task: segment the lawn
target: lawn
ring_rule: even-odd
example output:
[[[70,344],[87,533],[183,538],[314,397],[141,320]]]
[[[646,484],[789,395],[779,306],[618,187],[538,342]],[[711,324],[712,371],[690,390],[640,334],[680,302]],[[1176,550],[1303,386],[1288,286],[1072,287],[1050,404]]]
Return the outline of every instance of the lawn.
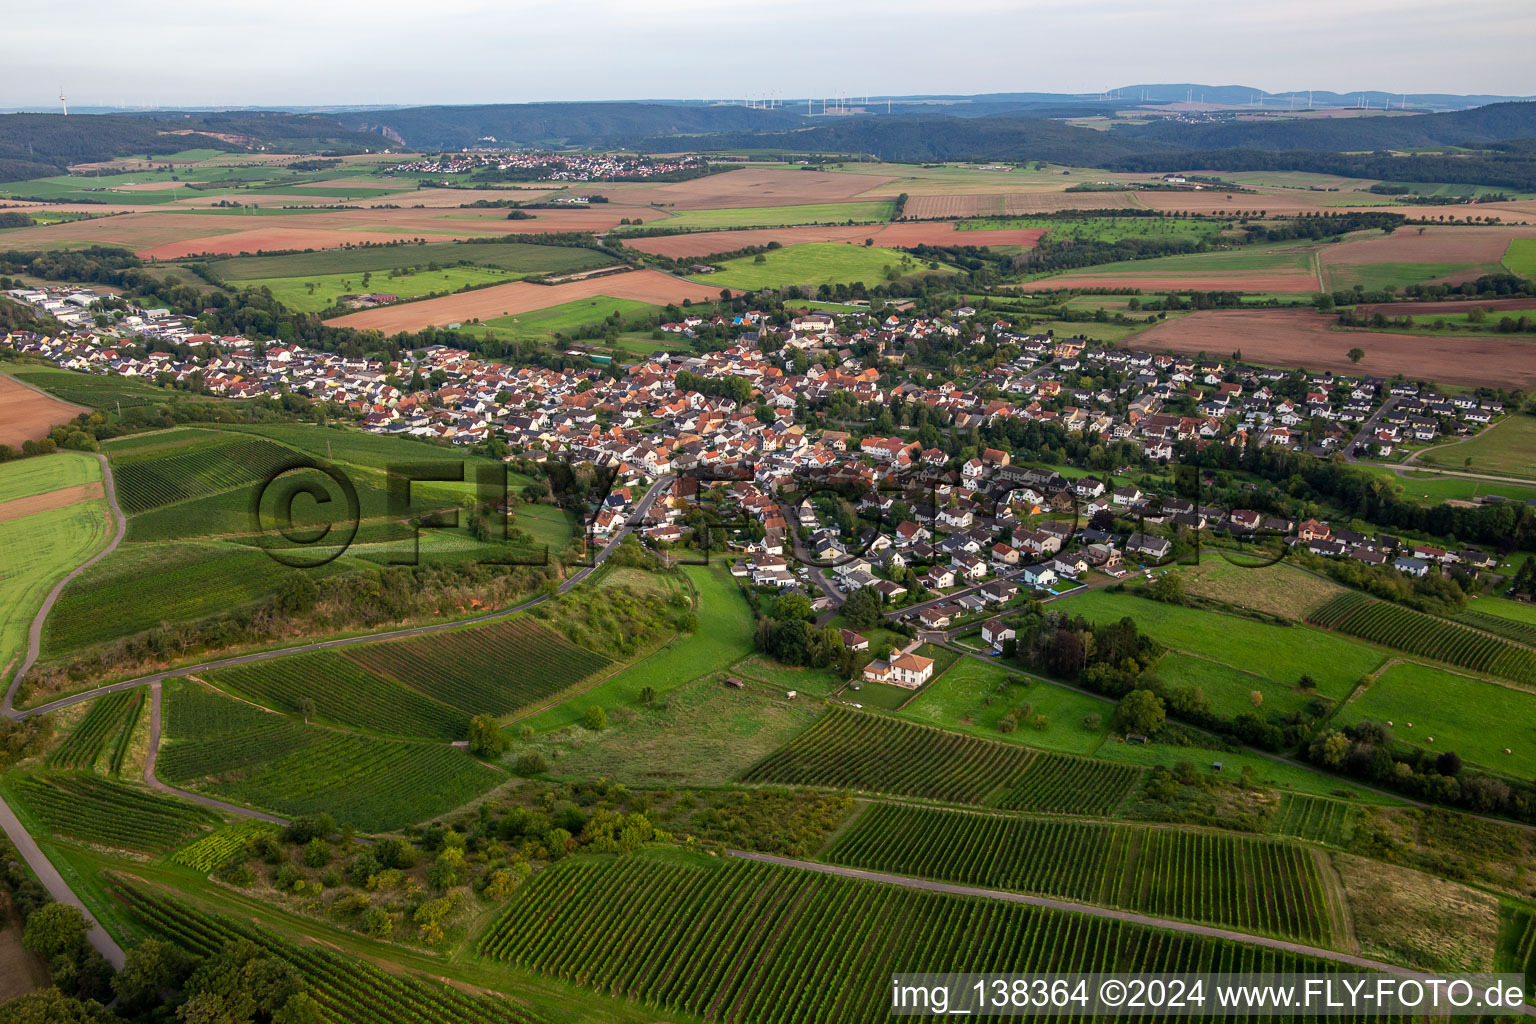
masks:
[[[1419,462],[1459,470],[1465,469],[1467,459],[1471,459],[1471,471],[1500,475],[1536,479],[1536,416],[1515,413],[1484,429],[1471,439],[1427,449],[1420,453]]]
[[[1258,691],[1264,699],[1258,709],[1262,715],[1273,711],[1290,712],[1301,710],[1313,699],[1312,695],[1289,684],[1218,662],[1190,655],[1171,653],[1159,661],[1154,673],[1170,687],[1196,686],[1201,689],[1218,715],[1229,718],[1256,709],[1250,698],[1251,692]]]
[[[6,552],[0,572],[0,681],[7,681],[25,651],[28,629],[49,590],[64,576],[96,552],[108,539],[108,521],[103,500],[95,499],[83,503],[0,522],[0,550]]]
[[[227,281],[240,282],[279,278],[307,278],[318,275],[378,273],[397,269],[428,270],[433,262],[444,268],[467,261],[477,266],[496,268],[524,274],[536,274],[578,270],[610,263],[610,259],[593,250],[576,247],[514,243],[477,244],[465,243],[432,243],[423,245],[390,245],[266,256],[242,256],[214,262],[210,266]]]
[[[591,689],[526,720],[539,732],[579,723],[588,706],[600,705],[611,713],[615,708],[636,706],[641,689],[651,687],[661,696],[701,677],[726,668],[752,652],[754,641],[752,612],[724,564],[709,566],[683,566],[683,570],[699,594],[698,628],[694,633],[678,636],[658,650],[613,675]]]
[[[1107,737],[1114,708],[1110,703],[970,657],[963,657],[955,666],[931,684],[900,713],[911,719],[991,739],[1077,754],[1094,754]],[[999,732],[997,724],[1014,707],[1029,705],[1032,714],[1044,714],[1049,723],[1042,731],[1026,723],[1010,735]],[[1100,725],[1091,731],[1085,725],[1086,716],[1100,715]]]
[[[884,222],[889,220],[894,210],[892,202],[883,200],[768,207],[670,211],[674,216],[664,217],[659,210],[650,215],[653,219],[644,218],[647,226],[673,228],[710,228],[714,229],[806,225]]]
[[[1527,778],[1536,777],[1536,694],[1419,664],[1404,662],[1387,669],[1363,695],[1343,707],[1335,717],[1339,725],[1364,719],[1395,723],[1391,730],[1396,740],[1438,752],[1455,751],[1465,759],[1498,771]]]
[[[1502,262],[1509,272],[1528,279],[1536,279],[1536,239],[1511,239]]]
[[[1515,621],[1536,625],[1536,605],[1499,597],[1485,597],[1469,604],[1468,610],[1486,613]]]
[[[1305,626],[1286,627],[1258,622],[1251,619],[1167,604],[1127,594],[1096,591],[1063,600],[1055,607],[1097,622],[1116,621],[1129,615],[1140,629],[1174,651],[1203,656],[1239,670],[1269,678],[1281,686],[1291,687],[1303,674],[1311,674],[1321,694],[1341,700],[1361,679],[1382,663],[1383,654],[1363,644]],[[1238,692],[1243,699],[1254,686],[1248,685],[1249,675],[1227,677],[1228,686],[1242,686]],[[1225,699],[1225,695],[1208,691],[1207,695],[1214,703]]]
[[[450,266],[436,271],[377,273],[366,281],[361,273],[351,273],[247,280],[240,282],[241,287],[266,288],[284,305],[300,312],[319,312],[337,304],[342,295],[362,293],[394,294],[403,299],[412,299],[435,293],[449,293],[473,286],[499,284],[520,279],[523,275],[493,268]]]
[[[890,271],[904,277],[924,272],[928,265],[902,251],[842,243],[807,243],[774,250],[756,257],[744,257],[724,262],[720,271],[698,280],[702,282],[746,290],[796,285],[811,286],[862,283],[872,286],[884,283]],[[940,265],[945,272],[953,269]]]
[[[1536,484],[1525,486],[1461,477],[1451,477],[1410,471],[1400,477],[1394,474],[1391,478],[1401,485],[1403,497],[1436,504],[1449,500],[1473,501],[1487,495],[1497,495],[1512,501],[1525,501],[1536,500]]]

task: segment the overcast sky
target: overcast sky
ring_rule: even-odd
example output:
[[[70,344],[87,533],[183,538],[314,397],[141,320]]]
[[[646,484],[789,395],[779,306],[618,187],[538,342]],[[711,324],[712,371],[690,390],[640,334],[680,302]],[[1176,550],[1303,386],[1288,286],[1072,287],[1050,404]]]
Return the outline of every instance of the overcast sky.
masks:
[[[1253,86],[1273,92],[1305,90],[1536,94],[1536,0],[1118,0],[778,0],[770,5],[727,0],[270,0],[247,4],[209,4],[170,0],[53,0],[43,16],[5,19],[6,59],[0,66],[0,107],[55,106],[61,84],[72,106],[482,103],[551,100],[1000,92],[1004,91],[1099,92],[1135,82],[1192,82]]]

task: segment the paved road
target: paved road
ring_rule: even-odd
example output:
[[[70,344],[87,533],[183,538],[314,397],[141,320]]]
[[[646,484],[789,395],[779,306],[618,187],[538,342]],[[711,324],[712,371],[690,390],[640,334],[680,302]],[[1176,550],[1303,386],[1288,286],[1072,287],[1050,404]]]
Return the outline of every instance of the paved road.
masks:
[[[1115,920],[1167,930],[1240,942],[1333,961],[1367,970],[1414,978],[1431,977],[1424,972],[1347,953],[1253,934],[1119,910],[1000,890],[988,889],[840,866],[801,861],[773,855],[730,849],[727,854],[735,857],[853,879],[901,886],[924,891],[994,899]],[[1528,1015],[1536,1017],[1536,1007],[1526,1006],[1523,1011]]]
[[[115,532],[107,546],[62,578],[47,595],[30,628],[26,657],[12,679],[0,703],[0,714],[12,715],[14,698],[23,677],[36,661],[40,653],[42,633],[46,619],[65,586],[88,568],[117,548],[126,531],[126,519],[117,501],[114,479],[105,455],[97,454],[96,458],[101,462],[104,495],[115,520]]]
[[[176,796],[215,810],[232,813],[281,825],[288,825],[288,819],[175,788],[161,782],[155,775],[155,769],[160,741],[162,717],[161,710],[162,687],[160,682],[150,683],[150,732],[148,749],[142,780],[151,788],[169,795]]]
[[[535,607],[548,599],[544,594],[510,607],[491,611],[465,619],[312,643],[214,660],[193,665],[186,665],[110,684],[67,696],[37,707],[18,711],[7,707],[0,711],[18,720],[54,711],[105,694],[161,682],[167,679],[222,668],[254,663],[294,654],[428,634],[494,620]],[[596,556],[592,565],[574,574],[560,585],[559,592],[567,592],[588,576],[608,558],[622,540],[642,518],[656,498],[672,479],[663,475],[646,493],[635,513]]]
[[[0,825],[10,840],[55,901],[77,907],[92,926],[87,933],[87,937],[93,947],[98,951],[119,971],[123,968],[125,960],[124,951],[108,933],[95,920],[92,914],[76,896],[41,850],[4,800],[0,797]]]
[[[1387,399],[1362,425],[1360,429],[1352,439],[1343,447],[1346,460],[1352,462],[1362,461],[1355,456],[1355,448],[1360,447],[1369,450],[1369,443],[1376,430],[1381,418],[1397,404],[1398,399],[1395,395]]]

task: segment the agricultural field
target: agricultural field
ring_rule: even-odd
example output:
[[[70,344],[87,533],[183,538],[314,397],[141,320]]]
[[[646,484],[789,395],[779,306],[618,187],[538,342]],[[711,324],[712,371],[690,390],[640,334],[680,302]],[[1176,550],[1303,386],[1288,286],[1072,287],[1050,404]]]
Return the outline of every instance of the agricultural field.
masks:
[[[370,671],[334,652],[322,651],[208,672],[204,678],[212,684],[263,705],[289,714],[300,713],[304,701],[313,701],[315,720],[372,732],[451,741],[465,738],[469,715]]]
[[[1338,847],[1345,847],[1350,839],[1358,813],[1353,807],[1338,800],[1313,797],[1287,792],[1281,796],[1280,803],[1271,831],[1275,834],[1302,839]]]
[[[244,819],[197,839],[173,853],[170,858],[172,863],[194,869],[204,873],[209,872],[225,864],[240,852],[248,841],[260,835],[275,833],[278,829],[270,823],[253,819]]]
[[[970,657],[965,657],[926,687],[901,711],[904,717],[997,740],[1020,743],[1034,748],[1092,755],[1108,735],[1113,704]],[[1028,705],[1029,711],[1015,733],[1002,734],[997,725],[1014,708]],[[1084,720],[1092,714],[1101,717],[1097,728],[1087,728]],[[1030,720],[1036,715],[1045,715],[1044,729]]]
[[[392,291],[390,271],[428,272],[466,264],[524,275],[570,272],[608,264],[612,260],[595,250],[577,247],[515,243],[476,244],[470,243],[429,243],[399,246],[370,246],[271,256],[241,256],[209,263],[210,268],[231,285],[270,279],[307,279],[318,276],[350,275],[356,281],[365,271],[374,274],[373,290]]]
[[[221,822],[215,815],[191,803],[152,794],[144,790],[87,773],[8,775],[4,784],[8,794],[21,803],[29,815],[55,834],[100,845],[153,853],[178,845],[195,834]]]
[[[111,460],[120,503],[129,516],[163,506],[250,485],[276,471],[299,463],[292,449],[258,438],[244,438],[237,434],[210,431],[206,437],[179,448],[124,454]]]
[[[125,545],[77,577],[65,589],[44,627],[44,656],[52,657],[154,628],[163,623],[183,623],[239,608],[272,595],[283,579],[296,570],[284,566],[252,547],[222,542],[199,543]],[[334,562],[314,572],[332,573],[344,570],[346,563]]]
[[[1309,959],[1217,940],[1020,905],[855,881],[812,872],[736,861],[670,860],[633,856],[615,861],[568,858],[519,889],[499,923],[479,942],[481,956],[620,996],[663,1013],[689,1014],[730,1024],[867,1022],[888,1013],[890,975],[936,965],[970,965],[980,949],[988,969],[1003,972],[1221,970],[1305,970]]]
[[[242,287],[265,288],[286,307],[302,312],[320,312],[337,305],[343,295],[363,293],[385,293],[397,295],[403,302],[431,294],[453,293],[466,289],[518,280],[522,275],[500,270],[477,267],[451,266],[440,270],[381,274],[367,278],[356,273],[306,276],[301,278],[280,278],[254,279],[241,282]]]
[[[661,312],[662,307],[642,301],[599,295],[593,298],[579,299],[509,316],[492,317],[465,328],[471,335],[509,340],[533,340],[546,338],[555,333],[570,332],[587,325],[598,324],[617,314],[626,324],[638,318],[648,318]],[[648,350],[667,346],[666,342],[654,342]]]
[[[48,593],[57,582],[100,550],[109,539],[108,515],[104,501],[98,498],[0,520],[0,549],[6,552],[4,569],[0,571],[0,680],[7,680],[26,652],[28,629]],[[60,456],[0,465],[0,480],[14,479],[13,472],[34,462],[47,462]]]
[[[172,784],[288,815],[328,813],[365,831],[387,831],[442,814],[495,786],[506,775],[474,760],[463,751],[441,744],[381,739],[312,726],[223,695],[188,680],[167,684],[166,741],[158,762],[158,776]]]
[[[1524,238],[1511,239],[1502,261],[1503,266],[1511,273],[1529,279],[1536,279],[1536,239]]]
[[[51,768],[91,770],[105,753],[108,757],[107,768],[112,776],[120,775],[129,740],[143,708],[145,691],[141,688],[103,695],[93,700],[85,717],[64,742],[49,755],[47,762]]]
[[[840,833],[822,859],[829,863],[988,888],[1031,893],[1227,927],[1327,946],[1337,940],[1314,853],[1296,844],[1221,833],[986,815],[939,809],[876,804],[863,811],[851,829]]]
[[[1170,350],[1189,354],[1242,352],[1245,362],[1261,365],[1392,377],[1400,373],[1412,379],[1433,380],[1442,385],[1530,387],[1536,379],[1529,343],[1486,334],[1430,335],[1381,332],[1354,332],[1335,329],[1337,319],[1304,309],[1258,310],[1200,310],[1172,323],[1160,323],[1141,334],[1137,345],[1150,351]],[[1366,354],[1357,365],[1346,357],[1352,347],[1360,347]],[[1460,469],[1462,456],[1456,455],[1455,466]]]
[[[1212,553],[1197,565],[1181,565],[1177,570],[1188,593],[1299,621],[1310,611],[1345,589],[1338,584],[1283,562],[1260,568],[1248,568],[1228,562],[1222,555]]]
[[[1035,751],[1020,746],[912,724],[882,715],[832,708],[814,726],[743,774],[742,782],[847,789],[949,802],[1058,813],[1105,814],[1120,803],[1140,777],[1139,770],[1086,759]]]
[[[1318,626],[1456,666],[1503,677],[1526,685],[1536,685],[1536,651],[1467,628],[1447,620],[1352,591],[1338,596],[1312,613],[1307,620]]]
[[[893,277],[909,277],[936,269],[943,273],[953,269],[943,265],[932,268],[908,254],[897,250],[842,243],[805,243],[767,252],[758,257],[742,257],[722,263],[719,272],[692,279],[723,287],[744,290],[786,287],[792,285],[815,288],[823,284],[829,285],[863,283],[867,285],[883,284]]]
[[[1488,602],[1480,601],[1473,607],[1453,617],[1455,621],[1486,632],[1490,632],[1528,646],[1536,647],[1536,623],[1526,622],[1482,610],[1482,606]]]
[[[890,220],[894,206],[890,201],[872,200],[870,201],[791,205],[784,206],[670,210],[651,210],[642,218],[648,227],[713,229],[729,228],[772,227],[803,225],[861,223],[877,223]],[[617,233],[625,234],[621,226]]]
[[[33,389],[4,376],[0,376],[0,443],[19,449],[26,441],[44,438],[53,426],[66,423],[85,410],[44,392]]]
[[[1429,465],[1464,470],[1466,459],[1471,459],[1471,472],[1515,477],[1536,480],[1536,415],[1513,414],[1489,426],[1470,439],[1426,449],[1418,453],[1416,461]]]
[[[1396,741],[1438,753],[1452,750],[1465,759],[1500,773],[1536,779],[1536,738],[1531,723],[1536,720],[1536,694],[1424,665],[1400,662],[1384,671],[1363,694],[1342,707],[1334,718],[1341,725],[1364,719],[1393,724],[1389,730]]]
[[[113,880],[113,891],[150,930],[200,957],[212,956],[233,941],[251,941],[265,954],[293,965],[305,981],[327,1020],[372,1024],[394,1024],[405,1019],[426,1024],[541,1024],[541,1019],[507,1000],[476,994],[410,974],[391,973],[358,956],[343,954],[312,942],[290,942],[241,920],[209,914],[186,903],[120,877]]]
[[[1329,265],[1326,272],[1326,282],[1330,290],[1340,291],[1359,287],[1369,292],[1378,292],[1389,287],[1399,289],[1415,284],[1469,281],[1479,276],[1501,272],[1498,264],[1443,262],[1420,263],[1414,262],[1381,262],[1383,263]]]
[[[1293,688],[1304,673],[1316,680],[1318,693],[1336,699],[1344,699],[1361,677],[1374,670],[1383,660],[1381,653],[1347,639],[1300,626],[1285,627],[1234,616],[1158,602],[1128,594],[1098,591],[1065,599],[1060,607],[1095,622],[1113,622],[1130,615],[1142,631],[1173,651],[1214,662],[1237,672],[1225,677],[1245,701],[1255,675],[1270,681],[1273,686]],[[1207,696],[1215,701],[1222,695],[1208,691]]]
[[[506,715],[553,696],[610,666],[609,659],[570,643],[527,617],[513,617],[490,624],[420,637],[349,648],[344,655],[350,662],[413,688],[431,698],[471,714]]]
[[[92,456],[81,453],[62,451],[46,457],[37,457],[4,463],[0,468],[0,520],[14,518],[6,509],[19,507],[10,504],[23,499],[65,490],[70,490],[101,482],[100,462]]]
[[[125,410],[164,402],[169,391],[139,379],[91,374],[42,365],[0,363],[0,372],[44,390],[68,403],[86,408],[116,411],[119,407]],[[187,396],[187,401],[200,401],[192,396]]]
[[[1181,289],[1226,290],[1286,294],[1311,294],[1319,288],[1314,259],[1314,248],[1292,243],[1246,246],[1241,248],[1105,264],[1036,279],[1022,287],[1032,290],[1059,287],[1133,287],[1148,291]]]

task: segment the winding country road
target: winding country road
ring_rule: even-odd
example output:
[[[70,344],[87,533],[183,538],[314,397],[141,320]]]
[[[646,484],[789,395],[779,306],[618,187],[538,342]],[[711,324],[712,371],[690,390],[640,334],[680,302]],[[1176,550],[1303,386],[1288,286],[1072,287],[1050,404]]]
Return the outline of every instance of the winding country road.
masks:
[[[0,714],[12,716],[14,696],[23,677],[39,657],[43,630],[47,618],[65,586],[86,570],[118,547],[126,532],[126,518],[117,501],[114,479],[105,455],[95,454],[101,465],[105,498],[116,524],[115,534],[104,548],[63,577],[48,593],[30,628],[28,639],[28,650],[24,660],[13,677],[0,703]]]
[[[1420,979],[1433,976],[1428,973],[1331,949],[1316,947],[1244,932],[1149,916],[1131,911],[1119,910],[1002,890],[989,889],[835,865],[825,864],[729,848],[726,852],[732,857],[863,881],[894,885],[917,890],[1006,901],[1172,931],[1233,941],[1334,961],[1367,970]],[[1536,1016],[1536,1007],[1525,1006],[1522,1011],[1528,1016]]]

